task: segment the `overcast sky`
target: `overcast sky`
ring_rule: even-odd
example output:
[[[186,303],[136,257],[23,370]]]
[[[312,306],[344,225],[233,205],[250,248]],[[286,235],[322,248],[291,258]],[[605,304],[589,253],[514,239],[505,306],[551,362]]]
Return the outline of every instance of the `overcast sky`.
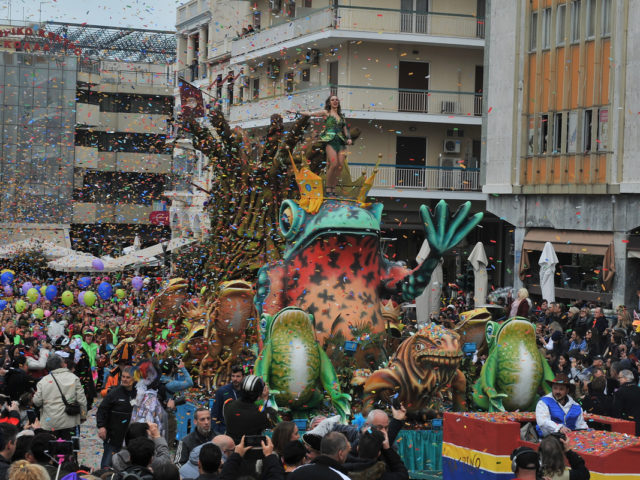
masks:
[[[0,18],[5,19],[9,18],[9,4],[11,8],[11,19],[16,20],[39,21],[41,8],[42,20],[66,21],[72,23],[85,23],[97,25],[119,26],[166,30],[175,30],[176,8],[188,0],[49,0],[45,1],[35,0],[0,0]]]

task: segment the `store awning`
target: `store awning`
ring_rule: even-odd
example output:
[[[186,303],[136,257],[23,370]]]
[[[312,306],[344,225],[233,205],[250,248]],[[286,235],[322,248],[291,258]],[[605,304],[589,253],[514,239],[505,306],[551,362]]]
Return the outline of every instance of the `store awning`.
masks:
[[[109,261],[105,263],[105,270],[110,271],[116,271],[142,266],[151,266],[155,264],[163,254],[163,244],[157,244],[150,247],[142,249]],[[173,251],[196,242],[195,238],[176,238],[169,241],[167,247],[167,251]]]
[[[541,229],[533,229],[526,233],[523,244],[523,249],[542,251],[546,241],[551,242],[556,252],[593,255],[605,255],[607,249],[613,240],[613,233],[566,230]]]

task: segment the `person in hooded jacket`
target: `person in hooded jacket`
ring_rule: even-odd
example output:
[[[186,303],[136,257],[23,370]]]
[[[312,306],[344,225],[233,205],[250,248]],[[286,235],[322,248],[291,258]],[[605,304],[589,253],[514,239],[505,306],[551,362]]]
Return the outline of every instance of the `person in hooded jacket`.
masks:
[[[391,448],[386,432],[379,431],[371,428],[361,434],[357,450],[358,456],[356,457],[349,455],[343,467],[347,472],[351,480],[408,480],[409,476],[407,469],[399,455]]]

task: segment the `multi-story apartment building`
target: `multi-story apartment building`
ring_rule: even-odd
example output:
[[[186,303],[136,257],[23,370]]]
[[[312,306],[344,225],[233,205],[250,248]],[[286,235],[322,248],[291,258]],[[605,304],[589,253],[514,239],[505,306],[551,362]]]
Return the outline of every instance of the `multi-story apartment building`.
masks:
[[[2,183],[0,238],[8,242],[29,237],[37,237],[97,254],[117,254],[139,235],[143,243],[155,243],[170,236],[169,219],[162,196],[172,165],[171,148],[165,144],[169,118],[173,112],[175,36],[170,32],[48,22],[44,24],[16,24],[1,28],[3,36],[0,64],[3,106],[1,120],[3,136],[1,162]]]
[[[202,88],[210,103],[219,100],[232,125],[240,126],[260,136],[273,113],[282,113],[288,122],[287,110],[320,110],[330,94],[337,94],[350,125],[361,129],[361,137],[349,151],[348,163],[353,177],[371,171],[380,153],[382,161],[371,195],[385,203],[385,235],[396,240],[390,243],[389,255],[412,262],[424,237],[417,212],[421,203],[432,205],[443,197],[453,208],[469,199],[475,211],[485,210],[486,195],[480,189],[481,124],[486,106],[483,95],[485,29],[483,0],[426,0],[358,1],[308,0],[288,1],[192,0],[177,9],[178,50],[177,63],[178,75]],[[488,214],[483,226],[466,241],[484,240],[490,256],[495,257],[503,246],[502,220]],[[464,245],[450,258],[448,272],[460,272],[467,249]],[[501,283],[506,272],[498,263],[492,280]]]
[[[640,190],[640,137],[637,133],[640,96],[636,81],[640,76],[640,3],[626,0],[492,0],[488,14],[488,79],[485,91],[489,108],[486,125],[486,154],[482,162],[486,175],[483,191],[488,194],[487,209],[510,223],[514,232],[514,263],[521,271],[524,282],[535,293],[539,293],[536,269],[542,247],[546,241],[553,242],[561,268],[556,279],[556,296],[562,299],[579,299],[637,306],[638,262],[640,211],[637,207]]]

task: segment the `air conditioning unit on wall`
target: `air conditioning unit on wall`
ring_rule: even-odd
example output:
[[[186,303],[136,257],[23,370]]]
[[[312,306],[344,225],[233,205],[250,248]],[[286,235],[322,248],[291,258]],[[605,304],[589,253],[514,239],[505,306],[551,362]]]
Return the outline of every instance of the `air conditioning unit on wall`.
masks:
[[[463,143],[459,140],[449,138],[444,140],[443,149],[444,153],[460,153],[461,149],[461,143]]]

